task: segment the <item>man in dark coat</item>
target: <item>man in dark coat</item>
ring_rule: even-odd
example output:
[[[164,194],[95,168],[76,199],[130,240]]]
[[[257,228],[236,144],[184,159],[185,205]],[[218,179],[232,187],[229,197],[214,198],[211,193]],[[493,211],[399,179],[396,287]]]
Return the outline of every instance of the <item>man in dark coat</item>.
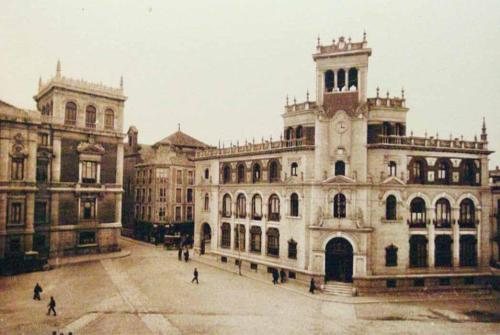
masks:
[[[48,305],[49,309],[48,310],[47,315],[50,315],[51,310],[52,311],[54,316],[56,316],[56,310],[55,312],[56,303],[53,297],[51,295],[50,300],[50,301]]]
[[[279,275],[280,273],[280,277],[281,283],[285,283],[286,281],[286,272],[282,269],[281,268]]]
[[[33,299],[36,300],[41,300],[40,295],[40,294],[43,290],[41,286],[40,287],[39,283],[36,283],[36,284],[34,288],[34,294]]]
[[[278,271],[276,270],[274,270],[272,274],[273,278],[273,284],[275,285],[279,283],[278,281],[279,277]]]
[[[181,261],[182,261],[182,248],[183,247],[179,246],[178,253],[178,260]]]
[[[197,284],[199,284],[198,277],[198,273],[197,268],[194,268],[194,272],[193,274],[194,276],[191,282],[192,284],[195,280]]]
[[[315,282],[313,277],[312,279],[311,277],[309,292],[312,294],[314,294],[314,292],[316,288]]]
[[[188,262],[189,258],[189,251],[187,246],[184,253],[184,258],[185,262]]]

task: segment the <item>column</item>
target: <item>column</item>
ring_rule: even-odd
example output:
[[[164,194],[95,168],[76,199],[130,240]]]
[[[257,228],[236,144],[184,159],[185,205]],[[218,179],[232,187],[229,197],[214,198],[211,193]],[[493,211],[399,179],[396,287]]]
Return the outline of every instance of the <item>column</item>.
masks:
[[[36,174],[37,152],[37,134],[36,130],[30,127],[29,131],[28,146],[27,168],[26,179],[29,181],[36,182]]]
[[[33,245],[34,223],[34,211],[35,193],[28,193],[26,196],[26,200],[25,204],[26,208],[25,215],[25,242],[24,246],[25,251],[29,251],[33,250]]]
[[[115,198],[115,222],[120,223],[121,225],[122,221],[122,209],[121,211],[122,205],[122,193],[116,193]]]
[[[360,85],[361,81],[360,76],[360,71],[358,68],[357,73],[357,85],[356,89],[359,93],[360,89]]]
[[[428,267],[430,268],[434,268],[435,264],[435,227],[433,223],[434,217],[434,208],[429,208],[427,211],[427,217],[429,221],[430,219],[430,223],[428,226]]]
[[[459,263],[460,257],[459,253],[460,249],[459,238],[460,240],[460,230],[458,222],[459,213],[459,210],[454,208],[453,210],[452,208],[452,218],[455,218],[455,221],[452,227],[452,239],[453,237],[452,252],[453,257],[452,261],[453,267],[459,267]]]
[[[476,228],[476,234],[477,262],[477,267],[481,267],[488,264],[489,259],[486,259],[486,264],[483,264],[482,254],[481,249],[481,236],[482,238],[481,231],[481,227],[483,223],[482,217],[485,216],[486,218],[487,219],[483,221],[487,224],[489,223],[488,217],[482,213],[484,209],[481,212],[481,218]]]
[[[245,228],[246,229],[245,236],[245,252],[248,253],[250,252],[250,232],[251,224],[250,226],[250,221],[249,219]]]
[[[97,169],[96,174],[96,180],[97,184],[100,184],[101,180],[101,162],[98,162],[97,164],[96,171]]]
[[[349,90],[349,69],[346,69],[345,72],[345,85],[347,89],[348,92]]]
[[[51,160],[52,178],[51,182],[60,182],[61,168],[61,139],[60,135],[53,134],[53,142],[52,146],[54,158]]]
[[[5,249],[6,226],[7,208],[7,193],[0,193],[0,258],[4,257]]]
[[[116,169],[117,167],[116,174],[116,184],[121,185],[123,185],[123,178],[124,158],[124,148],[123,143],[119,143],[117,146],[117,164]]]
[[[334,86],[333,90],[334,92],[337,88],[338,90],[338,71],[336,71],[338,70],[334,71]]]

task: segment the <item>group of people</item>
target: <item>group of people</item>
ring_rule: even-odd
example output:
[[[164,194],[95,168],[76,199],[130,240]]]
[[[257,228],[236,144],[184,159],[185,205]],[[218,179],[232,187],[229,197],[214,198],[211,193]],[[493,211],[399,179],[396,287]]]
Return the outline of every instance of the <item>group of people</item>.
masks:
[[[58,315],[57,314],[55,309],[56,305],[55,299],[51,295],[49,304],[47,305],[48,309],[47,315],[50,315],[52,311],[54,317],[55,316]],[[44,292],[43,291],[42,287],[40,286],[38,282],[37,282],[34,288],[34,291],[33,300],[37,300],[40,301],[41,299],[40,293]]]
[[[184,261],[187,262],[189,261],[189,247],[187,246],[184,247],[180,246],[178,250],[178,260],[181,261],[182,261],[182,256],[184,256]]]
[[[274,285],[275,285],[280,283],[278,282],[285,283],[287,279],[287,275],[285,271],[281,268],[279,272],[276,269],[272,271],[272,276],[273,280],[272,281]],[[313,277],[311,279],[309,287],[309,291],[312,295],[313,294],[317,287]]]

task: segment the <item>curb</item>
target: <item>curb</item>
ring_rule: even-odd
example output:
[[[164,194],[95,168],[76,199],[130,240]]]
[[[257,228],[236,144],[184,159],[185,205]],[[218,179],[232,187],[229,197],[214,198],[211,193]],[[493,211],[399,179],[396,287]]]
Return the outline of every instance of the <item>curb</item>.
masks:
[[[48,262],[50,269],[54,269],[70,265],[80,264],[94,262],[109,259],[117,259],[127,257],[132,253],[128,250],[120,250],[122,251],[108,253],[104,254],[95,254],[94,257],[87,257],[77,256],[58,258],[52,259]],[[76,258],[78,257],[83,257],[80,259]]]

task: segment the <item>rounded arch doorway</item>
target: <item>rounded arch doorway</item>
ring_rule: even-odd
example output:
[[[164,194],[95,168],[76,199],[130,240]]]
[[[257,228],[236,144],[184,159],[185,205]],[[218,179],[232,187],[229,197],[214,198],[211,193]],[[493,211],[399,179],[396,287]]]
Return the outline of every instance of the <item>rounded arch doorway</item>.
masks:
[[[353,248],[350,242],[344,238],[340,237],[335,237],[328,242],[325,248],[325,283],[331,281],[352,282],[353,268]]]
[[[209,224],[207,223],[203,223],[201,231],[200,244],[200,253],[204,255],[208,244],[208,248],[210,248],[211,236],[211,228]]]

